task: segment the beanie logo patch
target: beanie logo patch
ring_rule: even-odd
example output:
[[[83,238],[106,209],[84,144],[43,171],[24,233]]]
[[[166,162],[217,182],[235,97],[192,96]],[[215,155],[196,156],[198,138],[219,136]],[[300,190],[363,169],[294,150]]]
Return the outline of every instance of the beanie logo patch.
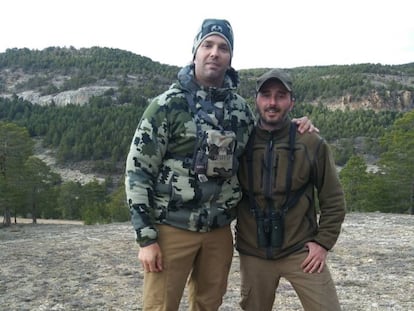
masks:
[[[223,31],[222,27],[218,25],[213,25],[211,28],[211,32],[218,32],[222,33]]]

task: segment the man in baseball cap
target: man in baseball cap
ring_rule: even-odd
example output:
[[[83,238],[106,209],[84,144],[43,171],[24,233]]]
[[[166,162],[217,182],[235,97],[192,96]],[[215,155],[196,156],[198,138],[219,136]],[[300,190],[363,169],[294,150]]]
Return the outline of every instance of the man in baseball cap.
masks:
[[[317,133],[297,133],[296,125],[288,115],[294,105],[292,81],[288,73],[278,69],[272,69],[258,78],[256,85],[256,107],[259,119],[240,162],[239,179],[244,196],[237,207],[236,248],[239,252],[241,283],[242,288],[240,306],[245,311],[271,311],[280,279],[284,278],[291,283],[301,301],[304,311],[314,311],[323,310],[340,311],[340,306],[334,283],[326,261],[329,250],[333,248],[339,236],[345,215],[345,204],[344,195],[329,146]],[[318,209],[315,202],[319,203]]]

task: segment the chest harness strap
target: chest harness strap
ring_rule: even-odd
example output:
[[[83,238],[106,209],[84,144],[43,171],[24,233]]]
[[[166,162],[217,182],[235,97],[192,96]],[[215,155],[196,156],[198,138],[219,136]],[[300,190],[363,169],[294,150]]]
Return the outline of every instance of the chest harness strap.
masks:
[[[254,141],[255,137],[256,129],[253,130],[247,145],[247,152],[248,186],[249,187],[248,194],[250,206],[250,209],[255,216],[257,225],[257,231],[258,247],[274,248],[278,248],[282,247],[283,242],[284,222],[284,218],[289,208],[297,204],[298,201],[307,188],[309,182],[305,184],[291,198],[292,175],[294,159],[295,145],[295,141],[297,128],[296,124],[292,122],[289,129],[289,155],[286,179],[286,194],[284,203],[279,211],[269,207],[267,213],[262,209],[258,207],[254,197],[253,158]]]

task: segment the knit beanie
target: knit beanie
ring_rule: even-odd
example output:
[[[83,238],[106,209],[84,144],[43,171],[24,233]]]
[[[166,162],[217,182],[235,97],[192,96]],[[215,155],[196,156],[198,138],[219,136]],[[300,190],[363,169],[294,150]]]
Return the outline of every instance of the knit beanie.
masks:
[[[195,53],[202,42],[209,36],[214,35],[218,35],[222,37],[227,43],[229,47],[231,56],[232,58],[233,52],[233,33],[232,28],[230,24],[227,20],[221,19],[205,19],[202,24],[194,40],[193,49],[192,47],[193,58],[195,57]]]

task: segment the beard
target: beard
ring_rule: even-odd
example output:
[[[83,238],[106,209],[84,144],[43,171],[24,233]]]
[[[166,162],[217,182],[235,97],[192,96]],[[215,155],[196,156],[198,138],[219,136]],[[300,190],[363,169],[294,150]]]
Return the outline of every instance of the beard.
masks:
[[[278,129],[281,127],[288,116],[288,111],[284,111],[278,108],[268,108],[263,110],[263,111],[256,108],[256,111],[259,116],[259,124],[264,128],[274,130]],[[269,111],[272,111],[272,113],[276,113],[278,114],[274,117],[269,117],[265,114]]]

